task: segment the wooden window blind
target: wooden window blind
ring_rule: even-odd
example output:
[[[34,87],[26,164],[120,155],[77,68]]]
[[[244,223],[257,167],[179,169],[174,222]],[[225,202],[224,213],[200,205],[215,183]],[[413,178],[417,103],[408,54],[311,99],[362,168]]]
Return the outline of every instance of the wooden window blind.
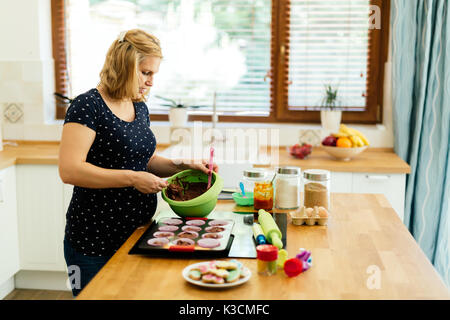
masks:
[[[344,109],[343,121],[351,123],[381,123],[382,113],[384,66],[387,58],[390,0],[209,0],[210,7],[205,6],[206,1],[194,0],[195,14],[198,19],[205,7],[214,17],[214,27],[230,39],[241,44],[241,51],[245,56],[246,71],[235,87],[217,93],[216,105],[220,122],[320,122],[319,108],[327,84],[338,86],[340,106]],[[52,14],[56,91],[66,96],[75,96],[82,92],[70,92],[69,87],[66,49],[68,45],[66,35],[69,30],[72,35],[70,20],[66,28],[66,18],[70,9],[64,0],[52,0]],[[155,98],[156,94],[177,100],[190,95],[192,91],[202,89],[202,80],[188,82],[186,88],[180,85],[180,80],[190,74],[175,75],[163,80],[171,85],[158,92],[158,83],[153,87],[148,103],[153,113],[152,120],[168,120],[167,110],[157,106],[164,102]],[[173,18],[174,3],[184,3],[165,0],[156,0],[152,2],[138,1],[124,1],[120,2],[133,7],[138,21],[136,27],[146,30],[148,26],[139,22],[149,15],[153,17],[166,17],[171,9]],[[116,12],[108,7],[115,2],[99,0],[89,0],[87,7],[92,20],[99,16],[108,21],[112,38],[124,29],[120,25],[114,26],[116,17],[107,18],[110,12]],[[196,101],[196,105],[206,105],[211,107],[198,109],[188,119],[211,121],[212,91],[206,96]],[[372,4],[380,8],[381,29],[369,29]],[[152,18],[151,32],[164,30],[167,25]],[[61,107],[57,107],[58,117],[63,118],[65,113],[64,102],[57,101]],[[163,70],[170,58],[165,54]],[[218,64],[228,63],[224,57]],[[98,52],[102,57],[106,52]],[[163,44],[169,44],[161,38]],[[180,48],[180,53],[187,49]],[[97,35],[93,33],[84,37]]]
[[[325,85],[331,85],[339,90],[338,102],[343,111],[343,122],[376,123],[381,121],[381,116],[383,93],[384,63],[387,59],[387,45],[389,25],[389,1],[372,0],[281,0],[279,11],[278,45],[280,58],[278,60],[277,104],[276,119],[310,122],[320,122],[319,110],[325,93]],[[371,10],[373,4],[380,8],[379,15],[381,29],[370,29],[369,27],[376,12]]]
[[[66,50],[67,46],[66,37],[65,0],[51,0],[52,31],[53,57],[54,61],[55,83],[55,93],[67,97],[69,93],[68,71]],[[59,98],[55,95],[56,115],[56,119],[64,119],[64,118],[68,104],[68,100],[63,98]]]

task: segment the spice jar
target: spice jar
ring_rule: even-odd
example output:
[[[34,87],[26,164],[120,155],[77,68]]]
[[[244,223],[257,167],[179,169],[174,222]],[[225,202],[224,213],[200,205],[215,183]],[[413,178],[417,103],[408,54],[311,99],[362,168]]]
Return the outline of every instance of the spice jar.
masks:
[[[256,247],[257,257],[257,266],[258,274],[263,275],[272,275],[277,272],[277,268],[278,248],[273,245],[263,244],[265,245],[259,245]]]
[[[273,186],[271,181],[265,181],[261,182],[255,182],[255,186],[253,195],[254,199],[254,209],[257,211],[261,209],[263,209],[267,211],[269,211],[273,209]]]
[[[303,204],[306,208],[323,207],[330,211],[330,172],[326,170],[311,169],[309,170],[305,170],[303,174],[304,182],[304,199]]]
[[[301,172],[301,169],[297,167],[281,167],[277,168],[275,182],[275,207],[279,209],[297,209],[300,205]]]
[[[266,179],[267,172],[263,169],[255,168],[251,169],[245,170],[243,172],[243,176],[241,180],[242,184],[243,182],[245,192],[254,192],[255,182],[259,182],[267,180]],[[238,187],[239,193],[240,189],[238,185]]]

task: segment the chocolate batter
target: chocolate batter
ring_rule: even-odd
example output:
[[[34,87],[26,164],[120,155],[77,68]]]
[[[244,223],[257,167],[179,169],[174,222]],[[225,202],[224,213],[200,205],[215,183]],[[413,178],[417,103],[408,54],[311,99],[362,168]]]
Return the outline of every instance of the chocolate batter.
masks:
[[[166,193],[169,198],[175,201],[185,201],[193,199],[201,195],[207,191],[207,183],[203,182],[189,182],[183,181],[181,182],[177,179],[168,185]]]

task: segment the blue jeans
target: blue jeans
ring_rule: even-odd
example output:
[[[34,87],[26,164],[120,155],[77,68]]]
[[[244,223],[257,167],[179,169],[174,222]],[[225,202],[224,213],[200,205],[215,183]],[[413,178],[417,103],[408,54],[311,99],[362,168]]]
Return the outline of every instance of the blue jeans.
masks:
[[[98,272],[106,263],[111,257],[90,256],[86,256],[76,251],[73,248],[68,240],[64,238],[64,256],[67,264],[69,280],[71,287],[73,295],[77,296],[81,291]]]

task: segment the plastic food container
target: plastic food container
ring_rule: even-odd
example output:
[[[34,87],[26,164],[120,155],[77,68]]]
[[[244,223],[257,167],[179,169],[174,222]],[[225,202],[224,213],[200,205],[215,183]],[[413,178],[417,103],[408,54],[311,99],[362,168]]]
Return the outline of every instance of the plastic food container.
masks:
[[[261,182],[266,180],[267,175],[267,171],[263,169],[258,168],[254,168],[252,169],[244,170],[243,172],[243,176],[240,182],[242,182],[243,183],[246,194],[249,192],[253,193],[255,185],[255,182]],[[238,192],[240,192],[239,182],[237,188]]]
[[[301,169],[297,167],[280,167],[276,169],[275,188],[275,207],[279,209],[295,209],[299,208],[300,204],[301,173]]]
[[[272,245],[265,244],[263,245],[259,245],[256,247],[257,257],[257,266],[258,274],[263,275],[272,275],[277,272],[277,268],[278,248]]]
[[[255,184],[255,188],[253,193],[254,201],[254,209],[257,210],[263,209],[267,211],[269,211],[273,209],[273,194],[274,196],[273,188],[273,184],[269,181],[265,181],[263,182],[256,182]]]
[[[326,170],[310,169],[312,170],[305,170],[303,174],[304,191],[303,194],[303,204],[306,208],[323,207],[329,211],[330,211],[330,172]]]

